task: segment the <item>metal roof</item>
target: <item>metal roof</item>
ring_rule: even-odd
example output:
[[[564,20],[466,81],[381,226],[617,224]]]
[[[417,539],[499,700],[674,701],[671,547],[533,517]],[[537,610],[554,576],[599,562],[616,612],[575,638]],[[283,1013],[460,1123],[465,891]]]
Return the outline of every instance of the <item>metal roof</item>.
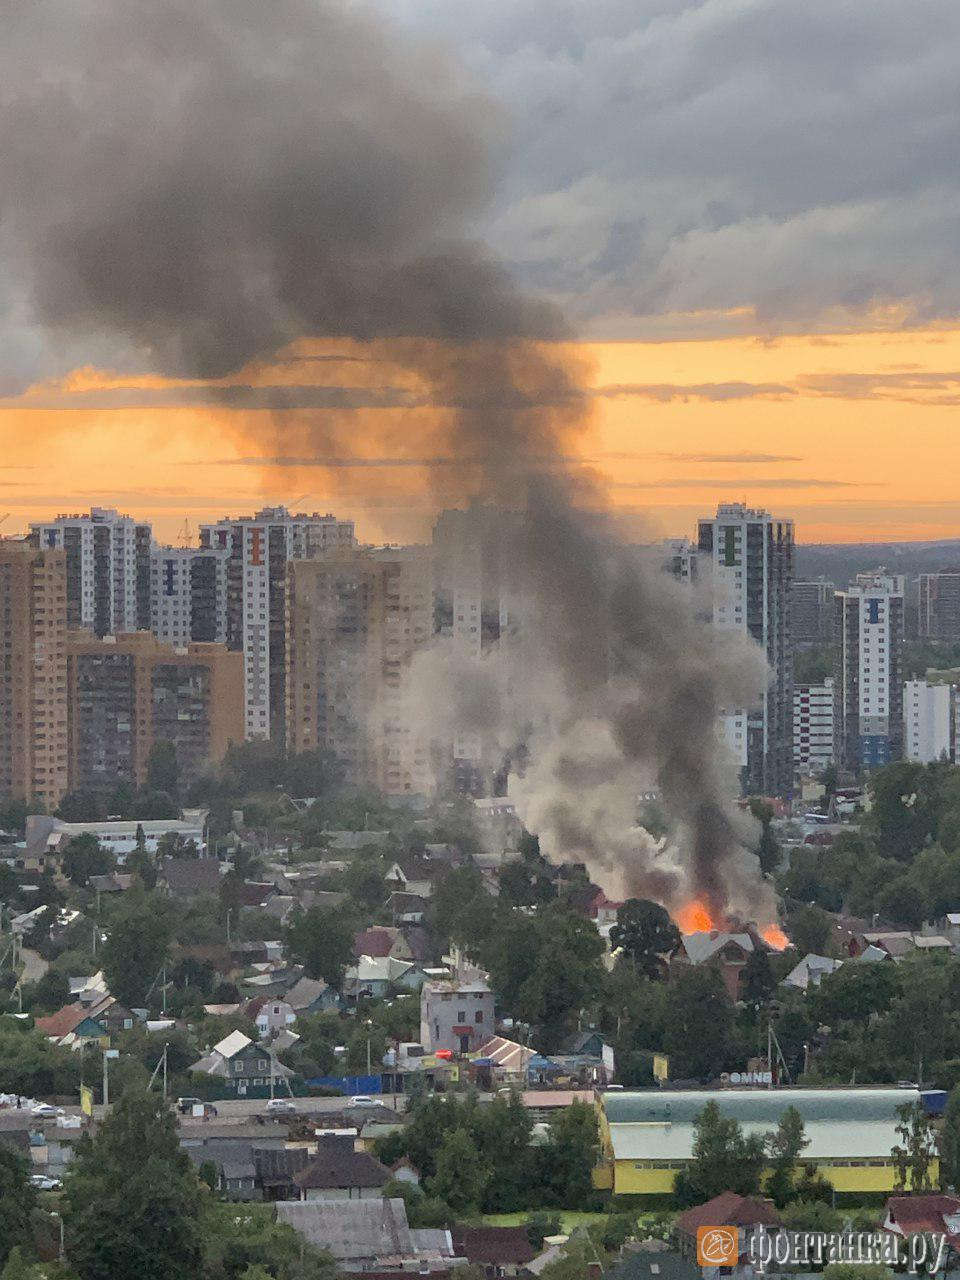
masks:
[[[897,1108],[920,1101],[919,1091],[907,1089],[804,1089],[619,1092],[603,1094],[602,1102],[609,1124],[615,1159],[667,1161],[691,1159],[695,1118],[709,1101],[715,1101],[724,1114],[737,1120],[746,1135],[767,1133],[775,1129],[786,1108],[794,1106],[803,1118],[808,1142],[803,1159],[888,1158],[896,1142]]]
[[[403,1200],[378,1198],[366,1200],[298,1201],[279,1201],[276,1206],[277,1218],[294,1228],[310,1245],[329,1251],[338,1263],[374,1261],[383,1266],[389,1260],[398,1262],[415,1258],[417,1251],[409,1229]]]

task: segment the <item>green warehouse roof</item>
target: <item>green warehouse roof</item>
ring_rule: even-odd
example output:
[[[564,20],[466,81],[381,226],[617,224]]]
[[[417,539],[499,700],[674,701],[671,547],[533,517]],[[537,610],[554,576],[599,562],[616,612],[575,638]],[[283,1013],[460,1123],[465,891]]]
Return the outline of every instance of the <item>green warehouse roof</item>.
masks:
[[[695,1118],[709,1101],[715,1101],[724,1114],[737,1120],[746,1134],[762,1134],[775,1129],[784,1111],[792,1105],[802,1115],[809,1144],[802,1157],[810,1161],[842,1159],[889,1159],[892,1147],[897,1143],[898,1108],[919,1101],[919,1092],[908,1089],[740,1089],[701,1091],[665,1091],[615,1092],[602,1094],[602,1103],[610,1128],[614,1159],[668,1161],[691,1159]]]

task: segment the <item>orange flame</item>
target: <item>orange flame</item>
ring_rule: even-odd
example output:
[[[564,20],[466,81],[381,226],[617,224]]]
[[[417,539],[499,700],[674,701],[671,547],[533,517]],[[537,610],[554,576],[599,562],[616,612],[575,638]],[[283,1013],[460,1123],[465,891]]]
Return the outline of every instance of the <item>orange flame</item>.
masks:
[[[687,934],[702,932],[708,932],[717,927],[706,904],[699,900],[694,900],[685,904],[675,914],[676,923],[682,933]]]
[[[761,935],[765,942],[773,948],[779,951],[785,949],[789,944],[789,939],[780,927],[775,924],[770,924],[761,929]]]

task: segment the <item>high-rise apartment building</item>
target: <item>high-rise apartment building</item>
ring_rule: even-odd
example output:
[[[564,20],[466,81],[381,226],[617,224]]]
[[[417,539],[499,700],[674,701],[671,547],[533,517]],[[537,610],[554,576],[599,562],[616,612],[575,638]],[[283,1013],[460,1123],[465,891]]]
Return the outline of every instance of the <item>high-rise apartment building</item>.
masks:
[[[745,794],[788,795],[793,784],[793,651],[790,627],[790,593],[794,569],[794,523],[736,503],[718,505],[717,516],[698,521],[698,562],[700,578],[708,581],[713,603],[713,622],[720,632],[732,631],[753,639],[761,648],[772,671],[769,684],[758,709],[727,709],[723,719],[723,734],[740,765],[742,788]]]
[[[463,509],[449,509],[440,513],[434,527],[432,538],[435,577],[436,633],[451,643],[458,654],[476,659],[498,647],[515,630],[515,611],[511,604],[511,591],[519,588],[513,577],[517,567],[510,563],[504,536],[508,514],[493,507],[476,505]],[[485,789],[485,767],[499,762],[484,762],[481,737],[468,726],[455,729],[444,769],[449,771],[448,781],[457,789],[469,793]]]
[[[956,688],[948,683],[929,683],[920,679],[905,682],[903,692],[904,758],[924,764],[955,759]]]
[[[242,688],[242,657],[218,644],[192,644],[180,649],[162,644],[148,631],[100,638],[82,631],[69,633],[68,646],[70,789],[109,792],[123,781],[140,786],[146,781],[148,757],[155,741],[169,741],[176,747],[181,786],[189,786],[210,763],[221,760],[230,744],[243,739]]]
[[[88,514],[60,515],[54,521],[31,523],[31,539],[40,549],[62,549],[66,555],[67,595],[67,619],[69,627],[90,629],[97,637],[117,632],[149,629],[151,620],[150,581],[152,529],[149,523],[139,522],[114,510],[94,507]]]
[[[834,762],[835,710],[835,691],[833,678],[829,677],[821,683],[796,685],[794,689],[793,714],[794,754],[794,768],[798,777],[807,777],[819,774]]]
[[[795,581],[791,587],[791,633],[794,645],[809,644],[828,644],[832,642],[834,615],[834,584],[821,579],[812,581]]]
[[[692,583],[697,581],[697,566],[698,548],[691,540],[685,537],[665,539],[662,544],[664,569],[681,583]]]
[[[38,798],[46,808],[56,807],[68,785],[66,616],[66,557],[62,550],[41,550],[21,540],[0,540],[0,797]]]
[[[245,733],[247,738],[271,738],[282,743],[286,736],[286,593],[289,562],[308,559],[329,550],[345,550],[355,546],[354,524],[328,515],[291,514],[283,507],[263,509],[251,517],[233,518],[201,526],[201,548],[228,550],[227,579],[227,642],[230,648],[243,652]]]
[[[923,639],[960,641],[960,568],[919,575],[918,606],[918,637]]]
[[[419,734],[410,692],[410,666],[415,653],[430,642],[434,625],[433,561],[427,548],[408,547],[399,549],[341,551],[291,563],[288,581],[287,747],[294,753],[323,747],[339,760],[348,784],[376,786],[388,796],[423,795],[433,789],[428,745]]]
[[[903,755],[903,705],[902,660],[904,591],[903,576],[879,573],[858,575],[856,583],[835,595],[835,679],[837,687],[837,762],[854,773],[867,772]]]
[[[164,643],[181,646],[194,642],[209,643],[225,643],[227,638],[227,588],[230,553],[228,549],[211,549],[154,547],[151,560],[151,631]]]

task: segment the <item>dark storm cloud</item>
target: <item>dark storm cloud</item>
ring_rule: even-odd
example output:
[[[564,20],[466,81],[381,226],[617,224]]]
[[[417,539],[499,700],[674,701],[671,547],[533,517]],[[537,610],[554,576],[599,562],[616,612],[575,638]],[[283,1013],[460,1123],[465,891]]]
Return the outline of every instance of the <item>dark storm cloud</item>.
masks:
[[[756,308],[769,326],[820,322],[827,313],[894,301],[916,319],[960,311],[960,169],[956,162],[960,99],[956,91],[956,50],[960,45],[960,7],[952,0],[582,0],[380,0],[383,7],[417,28],[443,34],[464,55],[514,112],[516,135],[510,181],[492,218],[494,243],[538,285],[568,299],[582,318],[610,317],[603,332],[629,331],[631,317],[711,309]]]

